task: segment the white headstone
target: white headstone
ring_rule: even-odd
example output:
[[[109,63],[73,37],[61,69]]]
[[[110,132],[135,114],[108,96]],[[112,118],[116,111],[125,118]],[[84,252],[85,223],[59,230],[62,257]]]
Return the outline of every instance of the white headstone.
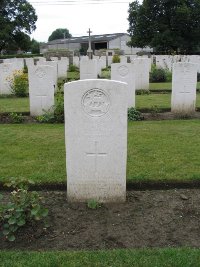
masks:
[[[86,79],[96,79],[98,75],[98,69],[97,60],[95,59],[90,59],[86,58],[88,59],[83,58],[82,60],[81,58],[80,65],[80,78],[81,80]]]
[[[121,81],[122,82],[126,82],[128,86],[128,107],[135,107],[135,68],[134,64],[130,63],[115,63],[111,64],[111,80]]]
[[[195,112],[196,98],[196,94],[197,72],[197,65],[192,63],[175,63],[173,64],[172,85],[172,90],[171,107],[171,111],[174,113],[185,114],[189,114]]]
[[[34,59],[32,58],[27,58],[25,59],[26,65],[29,69],[29,66],[33,66],[34,64]]]
[[[65,117],[66,158],[67,164],[67,194],[69,201],[84,201],[92,199],[102,202],[108,202],[125,201],[126,191],[126,169],[127,147],[127,85],[121,82],[99,79],[78,81],[65,84],[64,93]]]
[[[44,114],[44,111],[48,111],[54,104],[54,68],[48,65],[40,65],[36,66],[34,65],[29,68],[28,76],[29,78],[29,87],[30,109],[30,113],[32,116],[36,116]]]
[[[150,72],[149,63],[149,59],[147,58],[137,58],[131,63],[135,65],[136,74],[135,79],[135,89],[137,90],[144,89],[148,90],[149,88],[149,70]]]
[[[80,66],[80,61],[78,56],[74,56],[73,59],[73,65],[74,65],[79,68]]]
[[[127,57],[126,56],[120,55],[120,63],[127,63]]]
[[[113,56],[107,56],[107,66],[111,66],[113,58]]]
[[[53,73],[54,83],[55,92],[57,91],[57,87],[58,71],[58,65],[57,61],[44,61],[44,64],[43,62],[43,58],[42,61],[38,61],[37,64],[37,66],[42,65],[48,65],[53,67],[54,71]]]
[[[58,78],[61,77],[67,77],[68,65],[68,60],[64,59],[59,60],[57,61],[58,67]]]
[[[13,64],[11,63],[3,63],[1,64],[0,65],[0,94],[12,94],[11,84],[10,82],[13,76]]]

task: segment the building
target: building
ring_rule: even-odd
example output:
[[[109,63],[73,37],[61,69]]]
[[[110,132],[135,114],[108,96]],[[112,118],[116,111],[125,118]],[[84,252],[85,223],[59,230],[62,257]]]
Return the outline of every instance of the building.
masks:
[[[144,49],[138,48],[132,48],[127,46],[127,42],[130,41],[130,36],[126,33],[114,33],[112,34],[92,35],[90,36],[91,40],[91,47],[94,52],[100,50],[112,50],[116,49],[120,50],[124,54],[128,55],[133,54],[135,54],[140,51],[147,51],[149,52],[153,50],[149,48]],[[89,36],[84,36],[80,37],[73,37],[66,39],[60,39],[51,41],[41,47],[41,53],[43,53],[47,51],[48,50],[56,50],[67,49],[73,51],[79,51],[86,54],[88,47],[89,40]]]

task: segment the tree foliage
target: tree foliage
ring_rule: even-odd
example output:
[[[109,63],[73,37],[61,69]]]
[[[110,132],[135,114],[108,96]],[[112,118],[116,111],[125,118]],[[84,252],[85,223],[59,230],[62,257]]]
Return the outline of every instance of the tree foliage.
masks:
[[[137,47],[143,47],[147,46],[154,47],[158,51],[173,52],[171,51],[190,52],[195,51],[199,45],[200,41],[200,0],[144,0],[141,5],[137,0],[129,4],[128,16],[129,26],[128,32],[130,33],[131,37],[130,46]]]
[[[25,0],[0,0],[0,26],[1,24],[0,31],[0,51],[4,49],[9,50],[15,49],[19,49],[26,50],[30,45],[30,39],[29,34],[31,34],[36,28],[35,24],[37,20],[37,16],[34,9],[32,5]]]
[[[31,53],[34,54],[39,54],[40,52],[40,43],[34,39],[32,39],[31,42],[31,48],[30,46],[31,50]]]
[[[59,28],[55,30],[55,32],[54,30],[50,36],[49,35],[48,41],[52,41],[58,39],[69,38],[73,36],[70,34],[68,29],[66,28]]]

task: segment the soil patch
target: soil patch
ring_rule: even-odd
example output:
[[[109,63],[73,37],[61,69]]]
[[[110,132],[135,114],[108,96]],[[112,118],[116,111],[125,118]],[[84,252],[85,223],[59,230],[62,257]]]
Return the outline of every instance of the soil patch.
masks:
[[[35,251],[52,250],[63,250],[102,249],[125,248],[160,247],[179,247],[183,246],[196,247],[200,247],[200,189],[173,189],[169,190],[157,190],[135,191],[131,190],[127,192],[127,199],[125,203],[115,204],[103,204],[99,209],[89,209],[86,203],[70,203],[66,201],[66,191],[40,191],[40,195],[44,197],[45,205],[49,210],[49,217],[50,227],[44,230],[42,223],[34,224],[24,228],[18,233],[16,241],[12,242],[8,242],[4,238],[0,237],[0,249],[37,250]],[[7,196],[9,192],[2,192]]]

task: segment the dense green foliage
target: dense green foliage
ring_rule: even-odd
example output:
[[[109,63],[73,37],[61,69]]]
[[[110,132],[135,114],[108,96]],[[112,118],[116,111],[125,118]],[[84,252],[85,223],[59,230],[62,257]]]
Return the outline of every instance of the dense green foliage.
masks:
[[[31,42],[28,34],[32,33],[36,28],[35,24],[37,20],[37,16],[36,15],[35,10],[31,4],[26,0],[0,0],[0,26],[1,24],[0,33],[0,51],[2,50],[11,51],[15,51],[19,49],[27,51],[30,47]]]
[[[30,49],[32,54],[39,54],[40,52],[40,43],[38,42],[34,39],[31,40],[31,45]]]
[[[112,59],[112,63],[120,63],[120,56],[116,54],[114,55],[113,55]]]
[[[70,34],[68,29],[66,28],[59,28],[57,29],[51,33],[51,34],[48,39],[48,41],[52,41],[58,39],[63,39],[72,37],[72,35]]]
[[[144,118],[141,113],[142,112],[140,112],[134,108],[132,107],[130,108],[128,108],[128,120],[131,121],[140,121],[144,119]]]
[[[149,0],[144,0],[141,5],[138,0],[136,0],[129,4],[128,16],[129,26],[129,32],[131,36],[131,41],[129,44],[134,47],[143,47],[148,46],[156,48],[157,51],[164,51],[169,53],[175,51],[179,51],[187,53],[198,50],[200,35],[200,1],[198,0]]]
[[[154,64],[151,69],[150,76],[150,82],[166,82],[167,77],[165,69],[161,68],[157,68]]]
[[[28,78],[28,73],[27,73],[20,71],[15,71],[12,77],[10,77],[10,84],[12,91],[12,93],[18,97],[26,97],[28,94],[29,87]]]

